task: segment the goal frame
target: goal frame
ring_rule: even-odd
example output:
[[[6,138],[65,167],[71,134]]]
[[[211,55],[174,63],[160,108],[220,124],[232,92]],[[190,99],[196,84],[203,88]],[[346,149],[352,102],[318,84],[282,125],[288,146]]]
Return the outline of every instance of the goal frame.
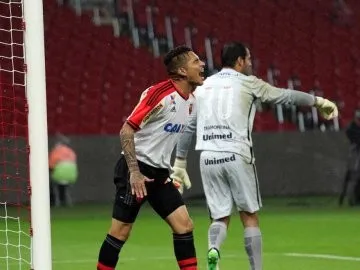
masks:
[[[25,58],[26,70],[26,95],[28,106],[28,137],[30,149],[29,156],[29,160],[31,193],[31,224],[32,246],[31,254],[32,258],[32,269],[37,270],[52,270],[51,247],[50,204],[49,189],[48,145],[47,124],[46,93],[45,66],[44,37],[43,8],[43,0],[23,0]]]

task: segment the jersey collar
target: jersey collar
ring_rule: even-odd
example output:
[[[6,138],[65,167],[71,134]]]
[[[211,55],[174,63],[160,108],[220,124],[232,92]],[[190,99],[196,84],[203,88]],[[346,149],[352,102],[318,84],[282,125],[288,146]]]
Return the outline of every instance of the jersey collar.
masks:
[[[222,68],[220,71],[220,73],[227,73],[239,75],[238,74],[245,76],[246,75],[241,74],[243,73],[238,72],[235,70],[231,68]]]
[[[178,93],[184,100],[188,100],[189,99],[189,95],[185,95],[179,90],[174,82],[170,79],[169,81],[171,82],[174,88]]]

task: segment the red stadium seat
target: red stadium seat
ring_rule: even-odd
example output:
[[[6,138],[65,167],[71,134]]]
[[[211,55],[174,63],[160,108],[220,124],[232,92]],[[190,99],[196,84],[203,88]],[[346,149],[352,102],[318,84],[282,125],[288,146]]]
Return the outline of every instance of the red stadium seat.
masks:
[[[349,118],[358,104],[353,98],[354,94],[360,91],[360,50],[357,46],[360,42],[360,24],[354,20],[352,27],[341,27],[331,20],[329,13],[332,8],[331,1],[318,0],[308,1],[227,0],[202,1],[194,0],[190,6],[186,1],[144,0],[134,2],[135,17],[139,26],[147,27],[145,7],[152,6],[153,12],[153,21],[156,34],[162,36],[166,35],[165,16],[171,16],[175,45],[185,44],[185,27],[193,27],[192,44],[202,58],[205,54],[204,40],[207,36],[212,38],[215,66],[220,66],[220,49],[223,43],[232,40],[240,40],[250,46],[258,76],[266,79],[268,68],[273,64],[280,72],[276,79],[278,86],[287,87],[287,79],[295,74],[301,81],[301,90],[307,91],[316,85],[327,95],[339,96],[345,105],[341,117]],[[91,20],[91,15],[76,16],[73,10],[57,5],[55,0],[49,0],[44,3],[45,14],[46,66],[49,118],[50,123],[49,131],[60,129],[74,133],[117,132],[123,120],[131,111],[133,105],[137,103],[140,93],[152,83],[167,78],[161,59],[155,59],[148,49],[134,47],[128,37],[114,38],[111,26],[95,26]],[[89,105],[93,100],[98,108],[95,123],[71,124],[69,113],[80,115],[83,109],[79,104]],[[256,130],[291,130],[295,127],[290,124],[279,125],[275,117],[268,113],[260,113],[257,117]],[[352,8],[354,17],[360,16],[359,1],[350,0],[346,3]],[[53,112],[59,108],[61,113]]]

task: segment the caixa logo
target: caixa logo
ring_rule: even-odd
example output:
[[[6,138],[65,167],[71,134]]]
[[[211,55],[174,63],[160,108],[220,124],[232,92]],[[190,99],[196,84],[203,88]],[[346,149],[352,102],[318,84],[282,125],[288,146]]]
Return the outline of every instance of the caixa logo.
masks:
[[[181,124],[177,124],[169,123],[164,126],[164,131],[172,133],[183,133],[184,129],[185,129],[186,125]]]

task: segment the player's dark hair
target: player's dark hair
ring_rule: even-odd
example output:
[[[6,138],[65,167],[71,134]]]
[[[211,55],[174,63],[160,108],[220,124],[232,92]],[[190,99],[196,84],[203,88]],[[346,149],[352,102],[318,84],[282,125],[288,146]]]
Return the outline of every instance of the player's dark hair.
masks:
[[[226,44],[225,44],[221,51],[221,59],[222,67],[234,67],[237,59],[240,57],[245,60],[247,53],[247,47],[243,44],[239,42],[231,42]]]
[[[185,64],[188,52],[192,51],[192,49],[186,46],[178,46],[167,53],[164,58],[164,63],[166,67],[168,75],[173,76],[180,76],[177,72],[177,70]]]

